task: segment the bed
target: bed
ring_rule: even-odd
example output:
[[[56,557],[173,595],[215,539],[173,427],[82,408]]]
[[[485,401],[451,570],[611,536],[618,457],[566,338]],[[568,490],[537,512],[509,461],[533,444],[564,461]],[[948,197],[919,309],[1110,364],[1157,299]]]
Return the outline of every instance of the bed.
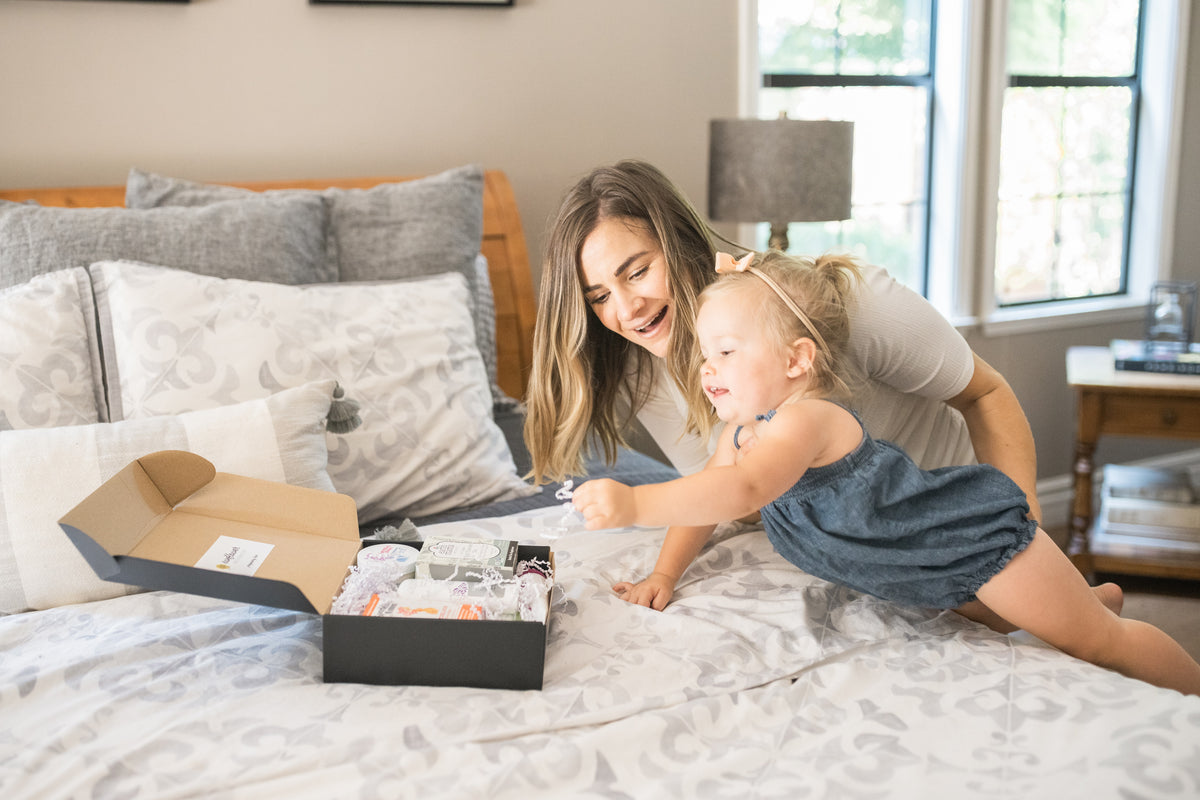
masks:
[[[534,298],[519,212],[504,173],[470,166],[412,179],[305,180],[264,184],[204,184],[133,170],[125,187],[0,190],[0,315],[0,592],[0,796],[7,798],[358,797],[1200,797],[1200,702],[1075,660],[1023,635],[1001,636],[956,616],[894,606],[806,576],[775,555],[760,527],[736,523],[720,526],[664,613],[631,606],[611,594],[612,583],[650,571],[665,532],[659,528],[585,532],[564,522],[556,485],[538,490],[520,480],[529,463],[520,438],[520,398],[528,374]],[[70,561],[69,543],[51,537],[58,517],[142,447],[198,451],[223,470],[340,491],[355,496],[364,537],[412,521],[423,535],[481,536],[552,545],[556,559],[541,691],[323,683],[321,619],[315,615],[167,591],[137,591],[99,581]],[[670,477],[669,468],[629,450],[612,466],[589,460],[589,472],[641,483]],[[358,404],[362,425],[343,437],[313,429],[312,417],[328,415],[338,389]]]

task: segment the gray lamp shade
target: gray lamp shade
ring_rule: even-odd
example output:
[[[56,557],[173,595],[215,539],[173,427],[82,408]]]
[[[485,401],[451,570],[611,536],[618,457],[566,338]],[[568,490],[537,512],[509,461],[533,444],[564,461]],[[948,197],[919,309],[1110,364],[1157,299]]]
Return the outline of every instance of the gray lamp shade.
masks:
[[[845,121],[812,121],[781,118],[772,120],[744,119],[710,121],[709,217],[715,221],[788,223],[792,222],[842,220],[851,217],[851,167],[853,148],[853,123]]]

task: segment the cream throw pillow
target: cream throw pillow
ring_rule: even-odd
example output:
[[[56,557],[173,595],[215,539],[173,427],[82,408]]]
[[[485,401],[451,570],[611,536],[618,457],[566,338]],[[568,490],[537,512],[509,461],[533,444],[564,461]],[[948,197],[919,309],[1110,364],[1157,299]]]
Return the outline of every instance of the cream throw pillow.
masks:
[[[59,518],[130,462],[154,451],[172,449],[192,451],[211,461],[218,471],[332,491],[326,468],[325,419],[330,407],[335,381],[324,379],[253,401],[193,413],[111,423],[0,432],[0,613],[10,613],[115,597],[138,589],[99,579],[57,524]]]

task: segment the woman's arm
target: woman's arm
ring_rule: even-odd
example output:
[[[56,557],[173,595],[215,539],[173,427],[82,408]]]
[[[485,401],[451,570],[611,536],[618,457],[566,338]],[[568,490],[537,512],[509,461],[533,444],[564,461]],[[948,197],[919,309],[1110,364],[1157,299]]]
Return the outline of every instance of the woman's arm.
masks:
[[[890,440],[903,448],[926,469],[966,462],[972,450],[977,461],[993,465],[1015,481],[1025,491],[1033,517],[1040,519],[1041,510],[1036,497],[1036,454],[1032,433],[1015,394],[1000,373],[975,354],[960,333],[926,299],[895,281],[882,269],[864,266],[864,280],[851,314],[851,349],[866,378],[898,392],[873,403],[869,397],[859,410],[873,436]],[[951,408],[959,412],[963,420],[950,420]],[[935,432],[944,439],[929,439]]]
[[[1036,492],[1036,451],[1031,428],[1015,394],[1002,375],[976,354],[974,354],[974,373],[964,390],[946,402],[963,415],[978,461],[992,465],[1006,474],[1026,493],[1032,519],[1042,520],[1041,511]]]

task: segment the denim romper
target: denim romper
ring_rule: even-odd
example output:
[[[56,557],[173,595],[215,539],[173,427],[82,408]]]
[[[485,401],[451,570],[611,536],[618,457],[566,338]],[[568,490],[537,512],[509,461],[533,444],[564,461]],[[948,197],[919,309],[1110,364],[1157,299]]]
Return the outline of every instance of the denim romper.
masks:
[[[943,609],[956,608],[975,598],[975,592],[1031,542],[1038,524],[1025,516],[1030,511],[1024,493],[1009,477],[990,465],[951,466],[928,471],[920,469],[903,450],[888,441],[874,440],[864,429],[861,442],[851,453],[834,463],[808,469],[788,491],[760,511],[769,540],[785,559],[809,574],[881,598],[908,605]],[[774,416],[774,409],[758,419],[768,421]]]

